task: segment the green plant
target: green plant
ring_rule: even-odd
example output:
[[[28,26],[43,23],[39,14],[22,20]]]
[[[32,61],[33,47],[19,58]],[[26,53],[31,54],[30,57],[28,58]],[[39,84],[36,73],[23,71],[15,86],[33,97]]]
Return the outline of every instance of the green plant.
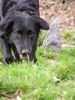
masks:
[[[47,31],[41,31],[41,32],[38,39],[38,46],[41,46],[42,45],[44,40],[47,33]]]

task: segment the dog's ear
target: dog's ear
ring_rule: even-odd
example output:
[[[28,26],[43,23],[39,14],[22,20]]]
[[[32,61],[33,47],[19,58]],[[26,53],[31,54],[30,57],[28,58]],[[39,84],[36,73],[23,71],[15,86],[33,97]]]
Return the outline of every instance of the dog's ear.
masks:
[[[41,29],[48,30],[49,28],[49,24],[43,19],[39,17],[36,18],[38,25],[39,25]]]
[[[14,21],[13,17],[7,16],[4,18],[3,19],[0,23],[0,36],[3,36],[8,33],[6,33],[7,28],[11,26],[12,23],[13,25]]]

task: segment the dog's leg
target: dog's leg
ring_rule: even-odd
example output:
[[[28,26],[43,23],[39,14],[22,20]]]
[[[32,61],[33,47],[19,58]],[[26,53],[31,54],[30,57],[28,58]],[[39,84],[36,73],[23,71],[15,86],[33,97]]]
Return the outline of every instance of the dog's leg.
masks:
[[[4,58],[7,64],[8,63],[9,64],[13,62],[14,60],[14,59],[11,52],[11,48],[10,44],[9,44],[7,39],[5,37],[1,37],[1,41],[3,50]]]
[[[15,46],[13,44],[12,47],[15,57],[15,59],[18,63],[18,61],[21,61],[19,55]]]

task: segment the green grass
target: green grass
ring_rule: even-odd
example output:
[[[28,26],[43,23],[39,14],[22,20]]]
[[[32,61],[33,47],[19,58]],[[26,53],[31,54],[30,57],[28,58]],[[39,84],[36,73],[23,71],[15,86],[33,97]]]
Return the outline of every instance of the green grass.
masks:
[[[38,39],[38,46],[41,46],[43,43],[44,38],[45,39],[47,32],[48,31],[41,31],[41,32]]]
[[[12,95],[12,96],[16,95],[16,93],[19,89],[22,93],[22,97],[21,95],[22,100],[75,100],[75,48],[64,48],[60,54],[55,53],[46,49],[39,47],[38,47],[36,55],[38,60],[36,64],[24,61],[21,63],[14,63],[10,65],[0,64],[0,93],[5,93],[7,95]],[[5,97],[4,97],[0,96],[0,100],[9,100]],[[59,82],[56,80],[60,80]]]
[[[67,43],[75,44],[75,30],[68,30],[63,33],[63,37],[69,42]]]

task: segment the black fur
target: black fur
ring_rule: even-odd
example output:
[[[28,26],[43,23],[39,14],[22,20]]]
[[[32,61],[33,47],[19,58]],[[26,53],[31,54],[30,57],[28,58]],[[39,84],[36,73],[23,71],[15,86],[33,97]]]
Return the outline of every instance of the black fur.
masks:
[[[14,57],[12,56],[11,49],[13,50],[15,55],[15,59],[20,60],[20,54],[21,56],[23,51],[25,51],[25,53],[28,53],[29,55],[30,60],[32,60],[36,61],[36,57],[35,54],[37,46],[37,40],[39,35],[40,29],[48,30],[49,28],[48,23],[41,18],[40,19],[39,8],[39,0],[2,0],[0,4],[1,4],[0,9],[0,15],[3,20],[0,23],[0,35],[2,42],[2,43],[4,54],[5,59],[7,63],[10,63],[14,61]]]

